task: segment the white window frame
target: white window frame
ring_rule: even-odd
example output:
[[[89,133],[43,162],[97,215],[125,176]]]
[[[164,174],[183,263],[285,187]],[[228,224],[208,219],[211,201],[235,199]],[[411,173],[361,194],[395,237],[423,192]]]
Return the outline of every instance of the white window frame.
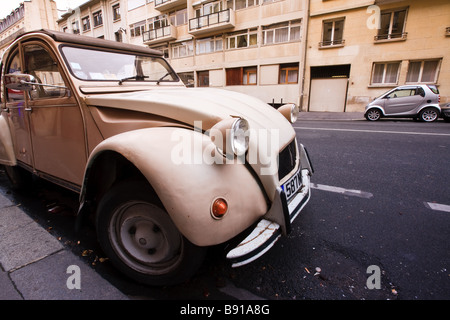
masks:
[[[301,41],[301,34],[302,20],[294,20],[291,21],[280,23],[273,25],[263,27],[262,38],[263,36],[263,45],[271,45],[283,43],[287,43],[292,42]],[[276,35],[277,31],[280,31],[287,28],[287,41],[276,41]],[[298,38],[293,38],[294,35],[293,30],[295,28],[300,28],[298,34]],[[273,39],[270,42],[269,39]]]
[[[396,85],[397,85],[399,80],[399,76],[401,67],[401,61],[390,61],[388,62],[374,62],[372,67],[371,84],[373,86]],[[396,77],[394,82],[386,82],[386,75],[388,67],[391,64],[398,64]],[[380,66],[383,65],[383,73],[381,76],[381,82],[374,82],[376,66]]]
[[[406,80],[405,84],[415,84],[419,83],[436,84],[439,74],[441,66],[442,60],[442,59],[438,58],[440,59],[434,59],[414,60],[410,60],[408,64],[408,68]],[[434,76],[433,81],[423,81],[423,75],[425,63],[432,61],[437,62],[436,68],[434,71]],[[410,74],[411,70],[410,69],[412,63],[419,63],[420,61],[420,67],[419,74],[417,80],[418,81],[408,81]]]
[[[194,47],[193,40],[189,40],[187,41],[179,42],[171,44],[171,58],[174,59],[180,58],[189,57],[194,55]]]
[[[248,30],[235,33],[231,34],[226,37],[226,50],[243,49],[248,48],[257,47],[258,43],[258,32],[257,28],[253,29],[248,29]],[[246,37],[246,41],[247,45],[246,46],[238,47],[238,38],[243,36]],[[251,38],[256,36],[256,43],[252,45],[250,43]],[[232,41],[234,38],[234,46],[231,46]]]

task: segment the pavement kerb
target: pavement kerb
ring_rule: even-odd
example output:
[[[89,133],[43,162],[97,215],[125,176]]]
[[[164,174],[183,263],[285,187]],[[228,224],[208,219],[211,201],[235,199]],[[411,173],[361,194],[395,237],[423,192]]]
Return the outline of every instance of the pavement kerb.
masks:
[[[68,249],[16,205],[0,193],[0,300],[125,300],[129,298],[104,279],[93,269]]]

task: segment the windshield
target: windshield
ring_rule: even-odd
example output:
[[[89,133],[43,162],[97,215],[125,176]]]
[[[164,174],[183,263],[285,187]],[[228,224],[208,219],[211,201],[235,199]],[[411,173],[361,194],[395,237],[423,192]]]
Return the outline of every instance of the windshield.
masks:
[[[152,81],[156,82],[167,81],[178,81],[178,77],[163,58],[159,57],[146,56],[130,53],[121,53],[74,47],[64,46],[61,49],[70,70],[74,76],[82,80],[95,81],[119,81],[120,84],[125,81]]]

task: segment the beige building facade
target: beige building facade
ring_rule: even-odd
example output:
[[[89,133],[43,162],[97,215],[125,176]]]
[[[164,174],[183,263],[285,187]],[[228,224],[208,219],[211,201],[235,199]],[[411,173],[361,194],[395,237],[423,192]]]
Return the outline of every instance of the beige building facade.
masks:
[[[266,102],[279,104],[290,102],[300,104],[302,100],[302,77],[304,66],[306,32],[304,25],[307,18],[307,2],[295,0],[116,0],[92,0],[62,16],[58,21],[60,31],[74,32],[91,36],[146,46],[162,50],[175,69],[187,86],[203,86],[223,88],[253,95]],[[102,15],[102,25],[93,25],[94,15],[100,11]],[[85,28],[89,19],[90,27]]]
[[[450,55],[448,50],[450,39],[450,2],[446,0],[235,0],[91,0],[57,18],[54,0],[28,0],[2,21],[0,31],[2,49],[19,33],[33,29],[46,28],[151,47],[162,51],[188,87],[216,87],[250,94],[268,103],[278,104],[292,102],[300,105],[303,111],[363,111],[366,104],[382,93],[398,85],[417,83],[435,84],[439,89],[442,103],[450,102]],[[40,12],[30,16],[27,12]]]
[[[43,28],[56,30],[58,27],[56,22],[58,15],[56,3],[52,0],[31,0],[27,1],[24,1],[8,15],[0,19],[0,57],[12,41],[19,35],[25,32],[37,29],[41,29]]]
[[[388,90],[399,85],[420,83],[433,84],[439,88],[442,103],[450,101],[450,2],[446,0],[432,0],[428,1],[416,0],[403,1],[393,0],[358,1],[344,0],[327,1],[319,0],[310,0],[310,10],[305,75],[305,92],[303,104],[307,107],[306,111],[363,111],[365,106],[376,97]]]

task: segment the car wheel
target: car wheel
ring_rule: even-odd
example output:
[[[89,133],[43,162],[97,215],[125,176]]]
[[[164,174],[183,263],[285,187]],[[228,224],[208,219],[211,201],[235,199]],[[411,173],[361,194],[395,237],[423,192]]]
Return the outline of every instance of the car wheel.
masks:
[[[419,114],[419,118],[421,121],[428,122],[432,122],[437,120],[439,116],[439,112],[434,108],[424,108]]]
[[[376,109],[371,109],[367,111],[365,115],[366,119],[370,121],[376,121],[380,119],[382,115],[380,110]]]
[[[126,275],[139,282],[151,285],[170,285],[182,282],[192,276],[201,264],[205,255],[206,248],[197,246],[189,242],[178,230],[167,213],[157,199],[147,182],[124,182],[113,187],[102,199],[99,204],[97,214],[97,235],[101,246],[113,264]]]

